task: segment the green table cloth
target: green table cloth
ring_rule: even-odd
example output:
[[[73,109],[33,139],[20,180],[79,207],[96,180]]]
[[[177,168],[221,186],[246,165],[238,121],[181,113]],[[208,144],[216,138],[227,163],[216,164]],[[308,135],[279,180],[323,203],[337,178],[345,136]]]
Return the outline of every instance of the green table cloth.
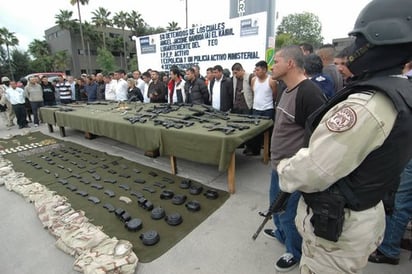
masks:
[[[147,122],[143,123],[138,122],[133,124],[124,118],[145,114],[150,114],[163,106],[158,104],[147,104],[135,103],[127,105],[127,110],[120,108],[114,103],[107,104],[77,105],[71,105],[71,111],[60,110],[59,108],[42,108],[41,112],[45,118],[44,122],[55,124],[60,127],[69,127],[101,136],[105,136],[137,147],[144,150],[152,150],[159,149],[160,155],[166,155],[206,164],[218,165],[219,171],[226,171],[229,166],[231,157],[238,146],[269,129],[273,124],[272,120],[259,119],[258,125],[253,123],[254,119],[232,115],[228,115],[229,120],[226,121],[213,116],[204,115],[201,117],[214,122],[220,122],[220,126],[224,126],[228,123],[238,120],[250,121],[250,123],[236,123],[240,125],[248,125],[250,129],[236,130],[231,134],[226,135],[221,131],[209,131],[205,126],[211,123],[201,123],[195,120],[187,120],[195,123],[191,126],[185,126],[179,129],[173,128],[166,128],[160,125],[154,125],[154,119],[167,120],[168,119],[181,119],[186,115],[194,113],[194,109],[205,111],[204,107],[196,105],[192,108],[186,107],[181,107],[169,113],[159,115],[153,119],[147,118]]]

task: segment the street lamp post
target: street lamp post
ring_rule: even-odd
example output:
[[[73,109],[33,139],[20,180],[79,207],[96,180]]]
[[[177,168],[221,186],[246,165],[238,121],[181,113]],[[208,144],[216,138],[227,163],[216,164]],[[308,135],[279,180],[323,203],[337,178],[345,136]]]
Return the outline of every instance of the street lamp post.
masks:
[[[139,67],[138,58],[138,50],[139,50],[138,46],[137,42],[138,44],[138,37],[134,35],[133,34],[132,39],[135,43],[136,51],[136,56],[137,68]]]
[[[188,27],[188,0],[185,0],[185,18],[186,30]]]

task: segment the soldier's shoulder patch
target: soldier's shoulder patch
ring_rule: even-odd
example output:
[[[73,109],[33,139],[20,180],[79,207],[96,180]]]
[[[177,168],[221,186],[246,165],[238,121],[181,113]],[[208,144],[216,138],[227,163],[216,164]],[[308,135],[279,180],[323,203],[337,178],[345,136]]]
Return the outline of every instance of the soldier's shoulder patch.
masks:
[[[330,131],[335,132],[342,132],[346,131],[350,129],[355,125],[357,121],[357,117],[356,113],[351,107],[347,106],[343,106],[343,107],[337,110],[326,122],[326,126]]]

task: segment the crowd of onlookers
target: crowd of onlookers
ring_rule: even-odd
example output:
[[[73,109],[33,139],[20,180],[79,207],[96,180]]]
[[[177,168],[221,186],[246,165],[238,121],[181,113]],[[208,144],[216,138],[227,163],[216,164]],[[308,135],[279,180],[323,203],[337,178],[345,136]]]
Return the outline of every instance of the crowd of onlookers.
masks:
[[[282,91],[284,87],[281,82],[271,79],[268,64],[264,61],[259,61],[254,68],[244,69],[241,63],[234,63],[230,69],[217,65],[207,68],[205,77],[200,72],[200,67],[196,65],[190,68],[183,70],[176,66],[172,66],[170,70],[165,72],[150,69],[142,73],[139,69],[128,73],[121,69],[111,73],[82,74],[79,78],[61,75],[51,80],[45,75],[35,75],[28,79],[22,78],[19,82],[12,81],[6,76],[2,77],[1,90],[1,106],[7,127],[12,127],[16,118],[19,128],[27,127],[29,122],[33,122],[35,127],[39,125],[39,108],[43,106],[50,106],[75,102],[90,102],[103,100],[116,101],[139,101],[145,103],[174,103],[207,104],[218,110],[226,112],[230,111],[234,113],[262,115],[274,119],[274,108],[278,91]],[[346,56],[340,56],[340,64],[334,65],[334,48],[330,45],[323,46],[314,54],[311,44],[304,43],[300,45],[304,54],[309,53],[305,62],[305,69],[308,75],[324,92],[326,97],[330,97],[343,86],[343,80],[344,70],[342,69]],[[244,152],[248,155],[258,155],[260,151],[260,137],[250,141]],[[344,76],[345,80],[351,76]]]

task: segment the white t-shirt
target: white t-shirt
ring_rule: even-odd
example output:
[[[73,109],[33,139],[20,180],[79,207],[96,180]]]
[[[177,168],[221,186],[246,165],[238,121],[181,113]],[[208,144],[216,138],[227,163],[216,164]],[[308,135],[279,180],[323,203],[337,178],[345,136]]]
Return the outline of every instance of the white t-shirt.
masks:
[[[212,92],[213,92],[212,97],[212,107],[218,110],[220,110],[220,106],[221,104],[220,100],[221,86],[221,79],[215,79]]]
[[[181,81],[178,83],[176,84],[175,82],[173,93],[173,103],[179,102],[178,101],[177,94],[177,90],[180,90],[181,96],[182,94],[183,104],[185,101],[185,89],[184,91],[185,82],[182,78]],[[168,96],[168,103],[172,103],[170,101],[170,96]]]
[[[127,101],[128,88],[128,84],[123,78],[119,78],[121,79],[117,80],[117,83],[115,91],[116,95],[116,101]]]
[[[111,83],[106,84],[105,93],[105,100],[115,101],[116,99],[116,94],[115,92],[117,84],[117,80],[112,79],[110,82]]]

